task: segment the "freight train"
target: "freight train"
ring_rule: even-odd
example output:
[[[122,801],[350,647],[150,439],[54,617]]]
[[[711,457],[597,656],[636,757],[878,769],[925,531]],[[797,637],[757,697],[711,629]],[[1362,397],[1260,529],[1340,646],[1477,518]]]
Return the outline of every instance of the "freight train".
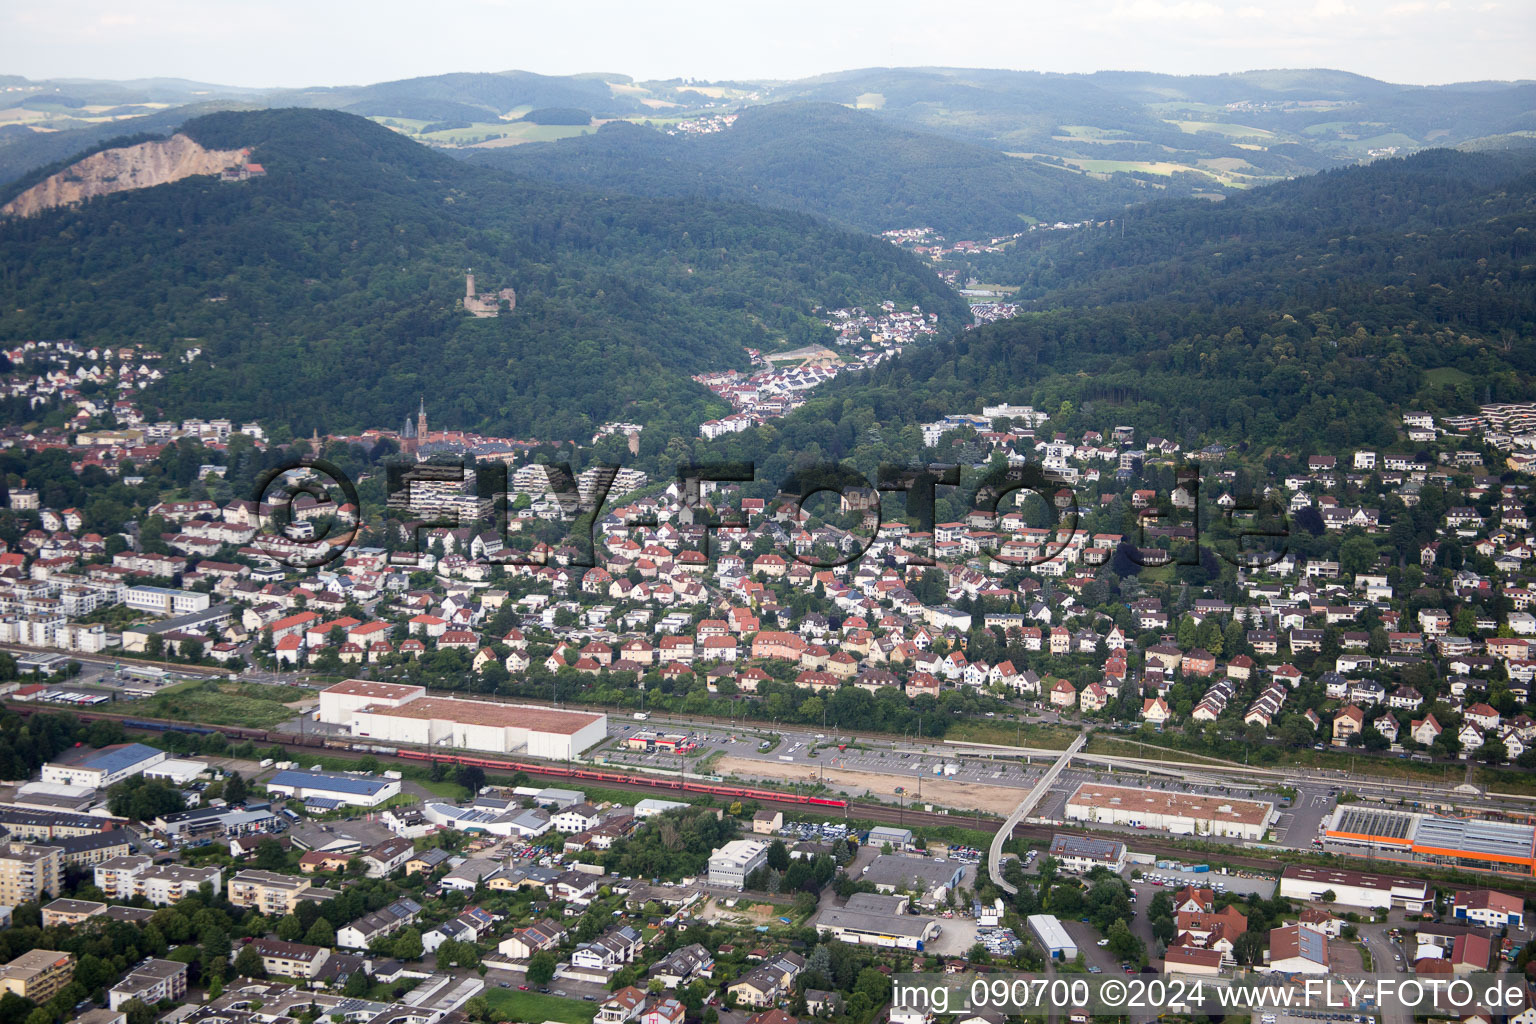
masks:
[[[753,788],[669,775],[632,774],[578,765],[536,761],[520,761],[383,746],[314,734],[299,735],[236,727],[213,727],[166,720],[130,718],[98,713],[70,711],[80,721],[114,720],[131,730],[167,732],[178,731],[199,736],[219,732],[234,742],[274,743],[373,754],[420,762],[471,766],[501,774],[523,773],[548,777],[563,777],[604,784],[637,785],[677,791],[708,794],[726,799],[798,804],[847,811],[848,800]],[[11,710],[26,716],[49,708],[11,706]]]

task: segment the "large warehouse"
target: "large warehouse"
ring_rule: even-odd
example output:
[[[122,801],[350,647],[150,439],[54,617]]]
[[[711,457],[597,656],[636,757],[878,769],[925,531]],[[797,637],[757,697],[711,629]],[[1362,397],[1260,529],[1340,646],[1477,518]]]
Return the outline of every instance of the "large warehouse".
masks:
[[[40,777],[43,782],[102,790],[138,774],[166,760],[169,756],[166,752],[138,743],[126,743],[104,747],[75,758],[43,764]]]
[[[1155,790],[1144,790],[1084,782],[1068,800],[1065,809],[1066,819],[1100,823],[1142,826],[1175,834],[1215,835],[1254,840],[1262,840],[1276,817],[1274,803]]]
[[[1330,844],[1368,849],[1385,858],[1409,862],[1419,861],[1536,875],[1536,827],[1513,823],[1453,818],[1348,805],[1339,807],[1327,821],[1325,835]]]
[[[1286,898],[1314,902],[1329,892],[1333,892],[1333,904],[1370,909],[1381,907],[1399,907],[1416,913],[1433,903],[1434,895],[1424,881],[1382,875],[1305,865],[1289,865],[1282,872],[1279,896]]]
[[[353,736],[395,743],[523,755],[559,760],[569,760],[607,737],[607,716],[601,713],[573,711],[536,706],[426,696],[423,687],[349,680],[321,692],[321,721],[348,726]]]
[[[353,714],[371,705],[397,707],[406,702],[425,696],[427,690],[422,686],[349,679],[323,690],[320,695],[319,720],[330,724],[350,725]]]
[[[814,922],[819,934],[828,935],[848,943],[914,950],[920,950],[940,933],[940,924],[932,918],[915,916],[908,913],[909,900],[906,896],[854,893],[843,908],[831,907],[821,912]]]
[[[345,805],[369,807],[376,806],[400,794],[400,780],[357,775],[285,770],[276,773],[266,784],[268,793],[294,798],[321,809],[331,809]]]

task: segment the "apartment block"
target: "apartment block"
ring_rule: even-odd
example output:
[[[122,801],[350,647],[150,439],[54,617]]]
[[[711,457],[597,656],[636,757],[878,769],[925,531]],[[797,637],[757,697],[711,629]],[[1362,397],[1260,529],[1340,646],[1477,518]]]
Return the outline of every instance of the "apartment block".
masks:
[[[0,905],[15,906],[40,899],[45,894],[57,894],[61,887],[63,866],[62,851],[56,847],[24,843],[11,843],[0,847]]]
[[[203,884],[209,884],[215,894],[221,892],[222,876],[219,867],[197,868],[174,864],[154,865],[148,857],[139,855],[114,857],[94,867],[94,883],[111,899],[127,899],[140,895],[154,905],[171,905],[198,891]]]
[[[228,899],[236,906],[258,909],[263,914],[280,916],[294,911],[300,900],[326,898],[335,893],[314,887],[311,879],[258,870],[244,870],[232,877],[228,885]]]
[[[42,949],[34,949],[18,957],[0,968],[0,992],[10,992],[38,1004],[45,1003],[67,985],[72,978],[75,960],[71,953]]]
[[[186,964],[168,960],[149,958],[137,965],[109,991],[109,1009],[116,1010],[135,998],[152,1007],[164,1000],[177,1000],[184,996],[187,990],[188,969]]]

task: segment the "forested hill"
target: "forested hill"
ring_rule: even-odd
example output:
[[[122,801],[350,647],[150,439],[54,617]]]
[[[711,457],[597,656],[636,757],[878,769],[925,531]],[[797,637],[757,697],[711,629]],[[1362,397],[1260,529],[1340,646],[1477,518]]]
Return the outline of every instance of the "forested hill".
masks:
[[[782,472],[806,451],[852,460],[863,470],[924,455],[916,424],[1002,400],[1032,404],[1054,414],[1050,426],[1071,436],[1130,423],[1142,436],[1169,435],[1189,449],[1215,441],[1266,451],[1331,452],[1396,443],[1403,410],[1464,414],[1483,401],[1529,401],[1536,385],[1536,180],[1522,163],[1442,151],[1330,174],[1214,205],[1173,203],[1135,210],[1122,240],[1118,230],[1059,239],[1035,253],[1031,280],[1040,310],[971,331],[947,344],[905,354],[857,382],[836,382],[765,435],[739,434],[715,446],[725,455],[756,458],[765,473]],[[963,451],[926,454],[965,459]]]
[[[1097,306],[1158,300],[1217,305],[1275,304],[1286,301],[1343,306],[1359,317],[1382,306],[1412,310],[1446,325],[1482,331],[1532,333],[1531,310],[1536,304],[1536,277],[1528,264],[1536,248],[1536,154],[1471,154],[1436,149],[1411,157],[1329,172],[1236,195],[1218,204],[1193,201],[1160,203],[1129,211],[1101,229],[1035,235],[984,263],[988,279],[1021,286],[1017,297],[1037,307]]]
[[[471,161],[504,168],[541,180],[592,186],[611,194],[740,198],[771,206],[817,214],[871,232],[926,225],[954,239],[1017,233],[1032,220],[1072,220],[1154,197],[1170,189],[1183,193],[1211,182],[1193,174],[1158,186],[1120,174],[1105,181],[1044,163],[1010,157],[994,148],[900,126],[890,120],[830,103],[788,103],[744,109],[729,129],[696,137],[672,136],[628,122],[613,122],[591,135],[556,142],[481,151]]]
[[[209,149],[251,148],[267,175],[234,184],[201,176],[0,224],[0,339],[73,338],[86,343],[139,341],[162,348],[169,379],[145,399],[148,414],[221,416],[335,431],[396,424],[422,391],[430,394],[436,424],[556,438],[589,438],[594,425],[618,417],[660,424],[642,442],[664,444],[673,427],[687,436],[698,416],[726,411],[688,376],[707,368],[746,365],[742,346],[811,341],[829,336],[812,309],[892,300],[936,312],[951,327],[968,318],[963,303],[918,261],[881,242],[804,216],[736,203],[598,196],[456,162],[361,118],[337,112],[294,109],[215,114],[186,123],[181,131]],[[515,313],[475,320],[461,309],[465,267],[474,267],[481,290],[517,289]]]

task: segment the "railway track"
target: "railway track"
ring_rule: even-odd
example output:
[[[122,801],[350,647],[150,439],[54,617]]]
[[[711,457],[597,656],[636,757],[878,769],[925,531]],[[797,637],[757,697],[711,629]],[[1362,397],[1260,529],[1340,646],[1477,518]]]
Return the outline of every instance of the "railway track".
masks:
[[[966,828],[995,834],[1003,824],[1000,819],[980,814],[947,813],[868,803],[812,798],[803,793],[781,793],[766,789],[700,786],[678,793],[698,796],[719,789],[715,795],[738,795],[761,803],[796,808],[813,815],[889,823]],[[373,757],[377,760],[419,765],[428,760],[453,761],[451,757],[436,758],[424,751],[409,751],[410,757],[375,748],[355,750],[343,745],[329,746],[293,742],[291,737],[257,730],[198,726],[187,723],[143,720],[122,715],[94,711],[70,712],[83,721],[109,719],[122,721],[127,729],[136,731],[178,729],[201,733],[222,732],[231,739],[248,739],[284,748],[301,761],[305,753],[351,760]],[[576,778],[577,785],[585,782],[613,790],[659,796],[682,790],[681,779],[603,770],[599,779]],[[488,759],[468,758],[503,776],[517,770],[532,778],[573,780],[571,767],[552,763],[546,768],[536,762],[494,763]],[[1021,823],[1014,828],[1011,836],[1047,840],[1061,834],[1101,838],[1121,835],[1070,827]],[[1273,873],[1278,861],[1235,848],[1215,855],[1222,863]],[[1138,834],[1135,845],[1140,852],[1182,860],[1192,859],[1196,853],[1174,844]],[[1536,878],[1478,873],[1475,877],[1496,879],[1500,887],[1536,895]],[[1367,870],[1389,870],[1395,874],[1424,877],[1411,863],[1375,861],[1362,857]],[[6,708],[24,715],[56,709],[29,705],[6,704]]]

